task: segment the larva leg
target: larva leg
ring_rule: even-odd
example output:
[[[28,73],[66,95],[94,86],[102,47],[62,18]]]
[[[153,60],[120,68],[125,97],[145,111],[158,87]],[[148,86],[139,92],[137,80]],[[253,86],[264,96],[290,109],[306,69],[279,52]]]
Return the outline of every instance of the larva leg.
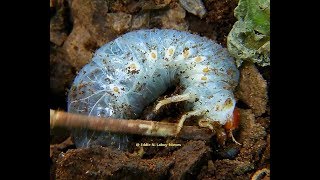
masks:
[[[214,128],[210,121],[206,119],[201,119],[198,121],[198,125],[201,127],[209,128],[211,130],[215,129]]]
[[[156,112],[164,105],[169,104],[175,102],[179,102],[189,100],[195,99],[195,96],[192,95],[188,93],[187,94],[183,94],[174,96],[167,98],[164,99],[158,102],[158,103],[154,109],[153,111]]]
[[[242,144],[237,141],[236,140],[233,135],[232,130],[229,132],[230,137],[231,135],[232,141],[241,146]]]
[[[192,111],[185,113],[187,114],[182,115],[182,116],[179,121],[177,125],[177,134],[179,133],[183,126],[184,121],[188,118],[192,116],[198,116],[202,115],[207,111],[201,110],[194,110],[196,111]]]
[[[208,128],[212,130],[214,129],[213,125],[212,125],[210,120],[204,119],[200,119],[198,123],[199,126],[202,127]],[[230,137],[231,137],[233,142],[234,142],[239,145],[243,145],[237,141],[236,140],[233,135],[232,130],[228,131],[229,138]]]

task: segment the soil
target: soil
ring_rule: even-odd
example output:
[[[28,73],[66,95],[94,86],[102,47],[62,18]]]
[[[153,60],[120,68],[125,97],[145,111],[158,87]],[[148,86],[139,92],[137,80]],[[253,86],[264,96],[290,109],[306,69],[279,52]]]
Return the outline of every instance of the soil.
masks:
[[[53,129],[50,133],[50,179],[205,179],[251,179],[255,173],[264,168],[270,169],[270,111],[268,99],[268,88],[270,80],[270,71],[269,67],[262,68],[250,63],[244,63],[240,68],[240,81],[235,93],[237,100],[237,107],[240,112],[240,123],[238,128],[233,131],[234,138],[242,145],[235,144],[230,137],[226,137],[222,127],[217,127],[215,134],[208,135],[202,138],[164,138],[140,136],[133,136],[130,151],[124,152],[106,147],[96,147],[81,149],[76,149],[70,137],[70,131],[66,129]],[[188,12],[180,5],[178,0],[61,0],[51,0],[50,41],[50,108],[55,109],[66,110],[67,93],[77,73],[84,65],[90,61],[93,52],[102,45],[129,31],[145,28],[170,28],[188,31],[204,36],[216,41],[226,47],[226,38],[236,20],[233,15],[233,10],[237,5],[237,0],[203,0],[207,13],[201,18]],[[150,113],[151,105],[145,109],[142,119],[174,119],[183,113],[182,104],[173,104],[164,108],[159,116]],[[179,86],[174,89],[170,89],[166,95],[179,93]],[[194,121],[190,118],[185,125],[194,125]],[[269,179],[268,175],[262,174],[259,179]]]

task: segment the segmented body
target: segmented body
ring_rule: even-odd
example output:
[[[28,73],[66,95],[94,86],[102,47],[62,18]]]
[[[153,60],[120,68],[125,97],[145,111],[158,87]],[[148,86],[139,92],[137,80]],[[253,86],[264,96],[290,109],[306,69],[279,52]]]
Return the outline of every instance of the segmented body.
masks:
[[[233,95],[233,91],[238,82],[239,77],[239,73],[234,63],[234,61],[225,48],[207,38],[181,31],[152,29],[153,30],[140,30],[127,33],[108,43],[97,50],[90,63],[83,67],[75,79],[68,98],[68,111],[71,112],[96,116],[123,118],[137,118],[146,106],[155,100],[169,88],[167,87],[174,86],[177,79],[179,80],[179,85],[185,88],[181,94],[192,94],[195,98],[190,98],[191,110],[203,110],[206,112],[204,116],[214,121],[218,121],[223,125],[232,114],[235,106],[235,100]],[[74,135],[75,141],[77,147],[86,147],[95,144],[110,146],[114,145],[120,149],[124,149],[128,141],[127,136],[122,136],[108,133],[94,132],[86,130],[77,130]]]

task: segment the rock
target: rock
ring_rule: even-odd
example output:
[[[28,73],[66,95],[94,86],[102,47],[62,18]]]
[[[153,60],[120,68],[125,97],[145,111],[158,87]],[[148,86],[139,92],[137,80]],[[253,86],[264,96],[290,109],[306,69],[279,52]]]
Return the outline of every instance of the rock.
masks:
[[[142,29],[143,28],[147,28],[149,26],[150,18],[150,13],[148,12],[144,13],[141,13],[133,16],[132,21],[131,29],[134,30]]]
[[[66,56],[68,56],[67,60],[69,61],[68,63],[72,65],[78,71],[86,64],[91,60],[93,52],[95,52],[93,50],[89,48],[88,44],[93,43],[92,37],[87,29],[86,29],[82,26],[74,26],[74,27],[71,33],[68,37],[63,46],[63,48],[66,52]]]
[[[159,15],[151,17],[151,24],[156,24],[154,25],[159,26],[162,28],[172,29],[188,31],[188,24],[186,20],[185,21],[186,12],[181,6],[181,5],[177,3],[173,3],[171,8],[165,11],[161,11],[160,10]]]
[[[188,29],[188,24],[186,20],[185,19],[186,13],[184,9],[178,4],[175,4],[177,5],[173,8],[167,11],[165,16],[163,17],[162,22],[163,28],[170,28],[174,29],[187,31]]]
[[[73,20],[74,26],[81,25],[87,28],[91,27],[93,22],[100,21],[105,18],[108,12],[108,4],[106,1],[100,0],[72,0],[70,6]]]
[[[183,8],[190,13],[194,14],[195,15],[200,17],[201,18],[206,14],[206,10],[204,5],[202,1],[203,0],[179,0],[180,3]]]
[[[120,12],[118,13],[108,13],[107,16],[107,21],[108,27],[112,28],[116,33],[121,34],[129,30],[129,29],[131,25],[132,16],[129,14],[124,13]]]

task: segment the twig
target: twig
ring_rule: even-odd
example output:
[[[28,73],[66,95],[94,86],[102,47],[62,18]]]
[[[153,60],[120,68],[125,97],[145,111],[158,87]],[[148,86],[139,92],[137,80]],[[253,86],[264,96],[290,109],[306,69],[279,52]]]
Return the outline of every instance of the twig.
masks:
[[[262,168],[264,169],[261,169],[255,172],[251,179],[252,180],[257,180],[262,179],[263,176],[261,176],[265,174],[266,176],[270,176],[270,170],[266,168]]]
[[[117,133],[134,134],[152,136],[166,137],[170,136],[174,136],[185,139],[202,140],[208,140],[216,133],[206,128],[200,128],[196,126],[184,126],[178,135],[176,131],[177,127],[176,123],[159,122],[153,121],[149,121],[137,119],[138,120],[126,119],[104,118],[100,117],[88,116],[83,115],[64,112],[62,111],[50,110],[50,124],[51,128],[59,126],[61,127],[74,128],[84,128],[93,130],[98,131],[105,131]]]
[[[73,145],[73,143],[71,139],[71,137],[68,137],[66,140],[59,144],[56,144],[50,145],[50,157],[51,159],[53,155],[53,151],[57,150],[61,150],[60,151],[69,146]]]

